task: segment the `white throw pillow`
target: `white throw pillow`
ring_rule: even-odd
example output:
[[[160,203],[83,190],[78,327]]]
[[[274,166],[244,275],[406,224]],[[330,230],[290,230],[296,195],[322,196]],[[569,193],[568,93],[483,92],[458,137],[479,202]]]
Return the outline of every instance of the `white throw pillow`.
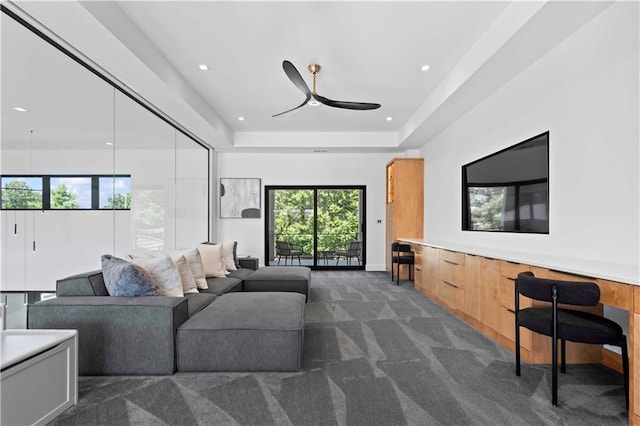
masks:
[[[178,270],[182,284],[184,294],[195,293],[199,293],[197,288],[197,284],[194,277],[190,266],[184,254],[179,256],[172,256],[171,258]]]
[[[184,297],[180,275],[176,266],[168,255],[161,255],[157,257],[146,257],[134,258],[131,262],[145,269],[154,280],[158,288],[160,295],[167,296],[180,297]]]
[[[226,271],[224,267],[222,253],[222,244],[217,244],[213,245],[209,244],[200,244],[198,247],[203,263],[205,276],[208,278],[215,277],[219,277],[223,278],[226,277]]]
[[[224,267],[226,271],[232,271],[237,270],[236,263],[235,265],[234,257],[233,253],[236,242],[232,241],[222,243],[222,251],[223,261]]]
[[[208,286],[205,275],[202,260],[200,253],[197,248],[192,249],[183,250],[172,253],[172,256],[179,256],[184,255],[191,269],[191,271],[196,282],[197,288],[201,290],[208,289]]]

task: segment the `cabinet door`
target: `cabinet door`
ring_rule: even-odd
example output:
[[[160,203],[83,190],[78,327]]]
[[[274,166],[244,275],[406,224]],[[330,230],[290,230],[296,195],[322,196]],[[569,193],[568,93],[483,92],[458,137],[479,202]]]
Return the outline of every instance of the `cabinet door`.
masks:
[[[425,247],[423,251],[423,272],[425,293],[432,298],[436,298],[437,296],[438,277],[439,257],[438,249],[431,247]]]
[[[464,310],[467,315],[478,321],[482,321],[483,301],[482,292],[483,294],[481,271],[482,267],[481,262],[483,258],[478,256],[466,254],[465,259],[465,306]]]
[[[424,292],[424,275],[423,271],[424,263],[423,246],[418,244],[412,244],[411,246],[414,253],[414,284],[416,288],[420,291]]]
[[[501,297],[500,286],[500,264],[498,260],[482,257],[480,261],[480,270],[478,275],[482,289],[482,321],[486,326],[499,333],[501,321],[500,302]]]

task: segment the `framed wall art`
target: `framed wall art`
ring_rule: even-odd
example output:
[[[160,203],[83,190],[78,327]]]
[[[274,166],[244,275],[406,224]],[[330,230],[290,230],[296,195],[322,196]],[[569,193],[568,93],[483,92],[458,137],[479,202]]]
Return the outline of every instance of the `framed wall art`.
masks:
[[[261,178],[220,178],[220,218],[261,218]]]

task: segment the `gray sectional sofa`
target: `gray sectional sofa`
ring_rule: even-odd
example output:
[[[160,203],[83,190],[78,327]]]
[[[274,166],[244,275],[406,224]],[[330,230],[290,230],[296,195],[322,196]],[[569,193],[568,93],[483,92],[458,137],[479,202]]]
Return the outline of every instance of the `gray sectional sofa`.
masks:
[[[179,297],[155,296],[125,297],[110,297],[107,291],[101,271],[88,272],[57,281],[57,297],[28,306],[27,327],[33,329],[77,329],[79,334],[78,355],[79,375],[157,375],[172,374],[176,371],[297,371],[301,368],[304,327],[304,308],[310,285],[310,269],[302,267],[265,267],[257,271],[242,267],[226,278],[207,278],[209,289]],[[251,283],[248,289],[243,289],[246,279]],[[266,278],[265,286],[259,284]],[[257,280],[250,280],[255,273]]]

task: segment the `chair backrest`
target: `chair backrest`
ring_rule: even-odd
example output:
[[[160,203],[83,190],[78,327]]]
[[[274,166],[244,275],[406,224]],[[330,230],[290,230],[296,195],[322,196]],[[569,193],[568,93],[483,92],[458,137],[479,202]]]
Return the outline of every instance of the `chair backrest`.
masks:
[[[280,254],[286,256],[290,255],[291,249],[291,244],[287,242],[281,241],[276,241],[276,250],[277,254]]]
[[[557,303],[584,306],[595,306],[599,303],[600,297],[600,291],[598,286],[592,282],[580,282],[564,281],[548,279],[536,278],[532,272],[527,271],[519,274],[516,281],[516,292],[532,299],[543,301],[552,302],[553,288],[557,289]]]
[[[391,248],[392,252],[410,252],[412,247],[408,244],[404,243],[393,242]]]
[[[361,241],[352,241],[348,243],[347,248],[347,255],[350,256],[359,256],[361,251],[362,243]]]

